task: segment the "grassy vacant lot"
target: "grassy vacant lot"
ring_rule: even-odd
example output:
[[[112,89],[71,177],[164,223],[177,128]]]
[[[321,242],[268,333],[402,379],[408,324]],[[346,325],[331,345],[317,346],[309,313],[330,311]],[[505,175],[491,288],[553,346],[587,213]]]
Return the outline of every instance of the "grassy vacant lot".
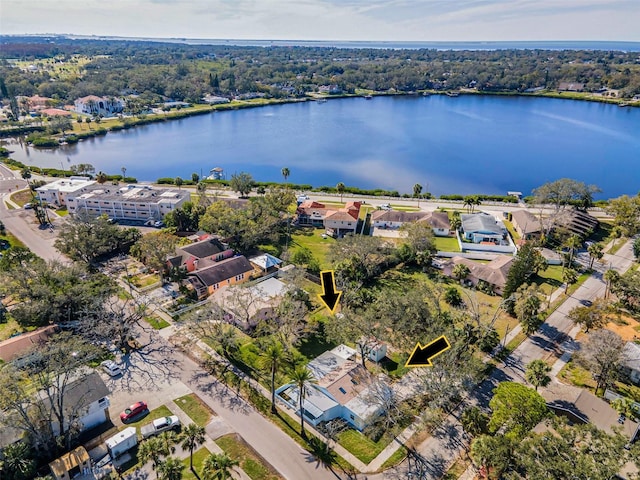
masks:
[[[22,207],[26,203],[33,202],[33,195],[31,191],[27,189],[28,190],[22,190],[14,193],[10,196],[11,200],[17,204]]]
[[[200,475],[201,473],[202,465],[205,459],[209,456],[211,452],[207,448],[203,447],[193,452],[193,466],[195,471]],[[187,456],[182,462],[185,467],[183,471],[182,480],[199,480],[200,477],[196,476],[189,468],[190,462],[190,458]]]
[[[324,239],[322,235],[326,231],[323,229],[318,229],[311,227],[299,227],[292,231],[291,240],[291,253],[295,252],[295,249],[304,247],[308,248],[319,262],[322,269],[329,269],[331,266],[327,259],[327,255],[329,248],[336,240],[328,236]]]
[[[153,316],[149,316],[151,317],[144,317],[144,321],[148,323],[153,329],[160,330],[169,326],[169,323],[163,319],[159,317]]]
[[[593,392],[595,390],[596,382],[593,378],[590,372],[580,366],[572,360],[563,367],[558,376],[565,382],[581,388],[585,388]]]
[[[563,282],[562,277],[562,266],[556,265],[551,265],[543,272],[539,272],[538,276],[534,280],[544,294],[549,295],[554,291],[562,286]]]
[[[377,442],[374,442],[363,434],[353,429],[346,429],[338,434],[338,443],[345,448],[365,464],[370,463],[389,443],[384,438]]]
[[[229,434],[219,438],[215,441],[231,458],[240,462],[240,466],[252,480],[275,480],[281,478],[273,470],[241,437],[235,434]]]
[[[197,425],[204,426],[208,424],[212,416],[212,412],[210,410],[196,394],[192,393],[176,399],[174,401]]]

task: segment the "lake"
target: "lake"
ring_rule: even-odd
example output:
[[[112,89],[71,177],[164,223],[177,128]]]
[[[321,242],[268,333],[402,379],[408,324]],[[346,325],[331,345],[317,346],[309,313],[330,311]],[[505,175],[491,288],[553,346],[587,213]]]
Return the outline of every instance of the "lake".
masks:
[[[363,188],[383,188],[409,194],[416,182],[435,195],[480,193],[501,194],[515,190],[528,195],[535,186],[560,178],[568,177],[599,186],[603,191],[599,197],[611,198],[624,194],[636,195],[640,189],[640,109],[592,102],[526,97],[463,95],[456,97],[433,95],[428,97],[414,96],[332,99],[324,103],[308,102],[222,112],[134,128],[53,150],[35,149],[11,140],[8,148],[15,151],[12,157],[27,164],[58,168],[80,163],[89,163],[110,174],[120,174],[121,167],[140,181],[153,181],[161,177],[191,178],[192,172],[207,175],[211,168],[221,166],[229,179],[232,173],[247,171],[258,181],[282,181],[281,168],[288,167],[291,172],[289,182],[334,186],[339,182]]]

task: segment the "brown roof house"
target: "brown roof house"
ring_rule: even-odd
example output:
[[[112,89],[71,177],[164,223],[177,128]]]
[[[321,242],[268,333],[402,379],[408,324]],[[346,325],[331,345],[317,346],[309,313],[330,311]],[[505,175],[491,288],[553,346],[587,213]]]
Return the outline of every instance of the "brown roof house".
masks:
[[[202,240],[190,244],[176,248],[176,255],[167,259],[167,266],[171,269],[179,268],[191,272],[211,266],[215,263],[229,258],[233,256],[233,251],[221,243],[217,238],[212,237],[208,237]]]
[[[479,263],[469,259],[458,256],[454,256],[450,261],[443,264],[443,273],[448,276],[452,277],[455,265],[459,264],[463,264],[467,266],[470,272],[465,280],[471,285],[477,288],[483,286],[483,282],[495,293],[501,295],[506,284],[507,276],[515,257],[504,255],[498,255],[495,259],[486,264]]]
[[[517,210],[512,213],[512,223],[516,231],[523,240],[536,240],[540,238],[542,234],[541,220],[530,212],[526,210]]]
[[[254,272],[257,272],[248,260],[243,256],[236,256],[216,262],[209,266],[195,270],[190,273],[185,281],[188,287],[195,290],[199,298],[205,298],[221,288],[231,285],[243,283],[249,280]]]
[[[0,361],[9,362],[31,349],[36,345],[39,345],[47,342],[51,336],[57,332],[58,328],[55,324],[37,329],[31,332],[25,333],[19,335],[0,342]]]
[[[573,209],[565,209],[553,217],[553,229],[563,229],[584,239],[593,233],[597,229],[599,222],[597,219],[586,212]]]

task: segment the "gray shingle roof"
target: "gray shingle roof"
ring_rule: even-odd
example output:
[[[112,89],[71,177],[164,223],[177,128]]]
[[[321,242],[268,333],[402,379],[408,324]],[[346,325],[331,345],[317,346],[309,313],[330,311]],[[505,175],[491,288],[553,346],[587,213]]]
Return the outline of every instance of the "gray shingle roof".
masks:
[[[241,274],[253,271],[253,268],[248,260],[243,256],[238,256],[218,262],[211,266],[191,273],[190,276],[196,276],[205,286],[211,286]]]
[[[474,214],[461,214],[462,227],[465,233],[480,232],[490,232],[494,234],[503,234],[503,229],[497,223],[493,216],[485,213],[478,213]]]

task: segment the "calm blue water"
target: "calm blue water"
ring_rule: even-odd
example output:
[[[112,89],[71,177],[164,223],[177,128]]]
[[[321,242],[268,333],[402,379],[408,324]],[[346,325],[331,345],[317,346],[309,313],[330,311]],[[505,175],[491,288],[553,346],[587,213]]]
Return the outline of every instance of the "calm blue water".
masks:
[[[640,109],[587,102],[538,98],[482,96],[473,95],[454,98],[443,96],[417,97],[378,97],[368,101],[361,98],[336,99],[323,103],[309,102],[218,113],[130,129],[55,150],[39,150],[14,143],[8,147],[15,151],[12,157],[28,164],[50,167],[88,162],[109,174],[119,174],[122,166],[141,181],[153,181],[160,177],[190,177],[193,172],[207,174],[212,167],[221,166],[229,177],[233,172],[248,171],[259,181],[282,181],[280,169],[286,166],[291,170],[290,182],[318,185],[334,185],[339,182],[364,188],[384,188],[409,193],[416,182],[434,194],[504,193],[513,189],[529,195],[532,188],[559,178],[568,177],[600,186],[604,198],[640,192]]]

